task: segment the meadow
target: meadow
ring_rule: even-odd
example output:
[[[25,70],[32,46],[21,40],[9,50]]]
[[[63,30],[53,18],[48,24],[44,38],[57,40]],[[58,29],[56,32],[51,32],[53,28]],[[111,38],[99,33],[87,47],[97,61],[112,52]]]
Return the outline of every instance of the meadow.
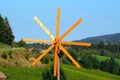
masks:
[[[64,71],[66,78],[66,80],[120,80],[120,76],[104,72],[103,72],[99,70],[91,70],[83,68],[79,68],[79,69],[77,68],[73,65],[69,65],[61,64],[61,66]],[[44,68],[37,68],[29,67],[31,68],[19,67],[10,67],[6,66],[8,67],[0,67],[0,73],[1,71],[5,73],[5,74],[8,78],[8,80],[42,80],[42,72],[46,69]]]

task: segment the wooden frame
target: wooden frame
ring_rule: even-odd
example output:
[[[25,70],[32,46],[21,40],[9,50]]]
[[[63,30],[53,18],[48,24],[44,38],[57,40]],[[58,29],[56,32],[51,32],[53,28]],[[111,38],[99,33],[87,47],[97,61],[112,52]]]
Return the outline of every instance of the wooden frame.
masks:
[[[79,68],[80,66],[79,63],[77,63],[77,61],[68,53],[68,51],[62,46],[62,44],[65,44],[65,45],[77,45],[77,46],[91,46],[91,43],[85,43],[85,42],[66,42],[66,41],[62,41],[64,37],[64,38],[78,25],[82,22],[82,19],[81,18],[72,26],[61,37],[59,37],[59,27],[60,27],[60,8],[57,9],[57,17],[56,17],[56,36],[54,37],[51,32],[47,29],[37,17],[34,17],[35,20],[38,24],[46,33],[52,40],[35,40],[35,39],[23,39],[24,42],[37,42],[40,43],[40,42],[43,42],[43,43],[51,43],[52,45],[44,52],[32,63],[33,66],[36,65],[52,49],[54,48],[55,49],[55,53],[54,53],[54,71],[53,71],[54,73],[53,73],[55,77],[56,75],[58,76],[59,75],[60,76],[60,74],[58,73],[58,75],[57,75],[57,72],[61,72],[59,71],[60,69],[59,69],[59,66],[58,66],[60,63],[58,64],[59,61],[58,61],[59,60],[58,54],[59,54],[60,50],[62,50],[64,53]]]

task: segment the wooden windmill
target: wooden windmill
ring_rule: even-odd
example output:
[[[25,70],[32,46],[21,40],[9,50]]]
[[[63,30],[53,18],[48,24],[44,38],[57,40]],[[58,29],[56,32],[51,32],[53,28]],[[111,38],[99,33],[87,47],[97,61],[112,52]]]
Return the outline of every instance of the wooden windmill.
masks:
[[[60,69],[59,64],[60,66],[58,54],[60,53],[60,50],[64,52],[63,53],[76,65],[79,69],[80,66],[68,52],[62,45],[62,44],[66,45],[70,45],[85,46],[91,46],[91,45],[90,43],[80,42],[72,42],[62,41],[62,39],[66,37],[76,26],[82,22],[82,19],[80,19],[72,26],[61,36],[59,38],[59,34],[60,20],[60,8],[58,8],[57,11],[56,26],[56,36],[54,37],[50,32],[42,23],[37,17],[34,17],[35,20],[39,25],[47,34],[52,40],[42,40],[28,39],[23,39],[24,42],[39,42],[37,43],[41,42],[46,43],[51,43],[51,45],[48,49],[44,50],[46,51],[42,53],[32,64],[33,66],[37,64],[50,50],[54,48],[54,74],[53,72],[54,76],[58,75],[56,76],[60,76],[59,72],[60,74]]]

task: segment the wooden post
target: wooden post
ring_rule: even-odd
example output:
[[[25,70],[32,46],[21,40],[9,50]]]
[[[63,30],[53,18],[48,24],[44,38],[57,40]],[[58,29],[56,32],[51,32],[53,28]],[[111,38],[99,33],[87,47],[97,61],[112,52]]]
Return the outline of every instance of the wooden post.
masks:
[[[57,80],[60,80],[60,59],[58,54],[58,59],[57,70]]]

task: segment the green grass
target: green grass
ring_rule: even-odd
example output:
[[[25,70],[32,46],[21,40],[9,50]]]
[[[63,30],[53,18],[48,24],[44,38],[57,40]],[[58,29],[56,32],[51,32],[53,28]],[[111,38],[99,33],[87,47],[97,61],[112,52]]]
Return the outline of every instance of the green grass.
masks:
[[[97,57],[96,58],[100,61],[100,62],[106,60],[106,59],[110,59],[110,57],[102,56],[98,55],[92,55]],[[120,59],[115,58],[116,62],[118,62],[120,65]]]
[[[76,67],[67,65],[62,65],[62,67],[64,71],[66,76],[67,76],[67,80],[120,80],[120,76],[111,74],[97,70],[91,70],[82,68],[78,69]]]
[[[6,77],[7,75],[8,80],[42,80],[42,75],[41,77],[43,69],[41,68],[29,68],[15,67],[3,67],[5,68],[1,67],[0,68],[0,72],[3,71],[1,72],[5,73]]]
[[[2,47],[6,47],[9,46],[0,42],[0,48]]]
[[[97,70],[92,70],[81,68],[79,68],[79,69],[74,66],[70,65],[61,64],[61,66],[65,73],[66,77],[67,80],[120,80],[120,76],[111,74]],[[0,73],[1,71],[5,73],[5,74],[8,78],[8,80],[42,80],[42,73],[44,70],[44,68],[30,68],[14,67],[0,67]]]

